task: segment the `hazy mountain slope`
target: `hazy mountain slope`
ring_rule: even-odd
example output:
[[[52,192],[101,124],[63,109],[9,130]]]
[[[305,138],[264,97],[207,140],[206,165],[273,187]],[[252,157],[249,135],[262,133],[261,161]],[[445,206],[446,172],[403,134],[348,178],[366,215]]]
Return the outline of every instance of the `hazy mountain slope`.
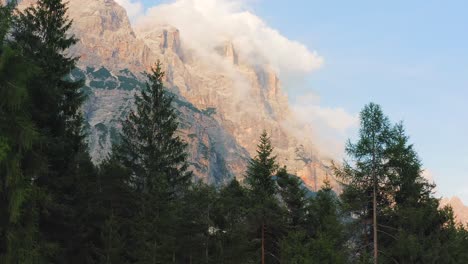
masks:
[[[441,206],[450,205],[453,209],[456,220],[461,223],[468,225],[468,206],[464,205],[463,203],[459,197],[455,196],[454,196],[450,198],[444,198],[440,201]]]
[[[157,60],[161,60],[165,69],[168,88],[192,107],[179,106],[184,122],[183,132],[191,146],[191,154],[194,165],[203,167],[196,171],[197,175],[211,182],[221,182],[233,175],[242,178],[248,156],[255,155],[256,144],[260,133],[264,128],[270,133],[281,164],[287,165],[290,171],[301,176],[308,185],[314,189],[319,187],[326,175],[327,170],[308,136],[303,136],[307,131],[296,122],[289,109],[287,98],[282,90],[280,81],[275,72],[267,65],[254,65],[237,54],[235,46],[227,39],[223,45],[217,45],[210,54],[201,54],[186,43],[181,42],[180,34],[184,33],[169,25],[163,23],[155,27],[138,29],[136,33],[132,28],[124,9],[112,0],[69,0],[69,15],[74,21],[72,32],[81,40],[69,53],[81,57],[80,63],[81,73],[86,76],[89,99],[84,109],[87,120],[90,125],[90,134],[89,139],[91,152],[95,161],[101,160],[109,150],[110,142],[118,130],[118,121],[131,105],[133,95],[142,84],[136,84],[130,89],[126,83],[122,84],[121,78],[130,78],[130,83],[143,81],[141,72],[150,68]],[[36,1],[27,0],[21,3],[22,8]],[[223,165],[227,168],[224,176],[215,174],[223,171]]]

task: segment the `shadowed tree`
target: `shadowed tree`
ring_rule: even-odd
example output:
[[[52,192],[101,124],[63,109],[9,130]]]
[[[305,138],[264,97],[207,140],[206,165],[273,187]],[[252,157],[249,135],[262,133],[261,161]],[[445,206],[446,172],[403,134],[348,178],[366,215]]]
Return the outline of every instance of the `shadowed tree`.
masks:
[[[388,205],[383,187],[388,179],[385,152],[389,143],[390,137],[390,123],[387,117],[383,113],[379,105],[371,103],[364,107],[360,115],[361,124],[358,141],[353,144],[349,141],[346,147],[346,153],[351,160],[350,162],[345,162],[343,168],[336,171],[337,175],[343,179],[346,185],[343,193],[342,198],[347,203],[350,208],[358,217],[362,224],[362,228],[361,232],[364,238],[359,241],[363,244],[359,248],[369,249],[369,243],[372,242],[373,259],[374,263],[378,263],[378,213],[379,207],[384,207]],[[372,232],[367,231],[370,225],[372,228]]]
[[[173,97],[163,88],[163,75],[159,62],[149,75],[146,89],[142,90],[140,95],[135,95],[135,110],[130,112],[127,118],[122,124],[122,132],[120,142],[114,149],[114,157],[126,168],[131,172],[132,184],[138,194],[138,211],[135,221],[136,238],[135,251],[138,260],[144,263],[153,263],[157,260],[162,263],[175,262],[177,243],[175,239],[175,232],[183,220],[177,207],[182,206],[180,202],[191,182],[192,174],[188,169],[186,145],[177,133],[178,125],[176,112],[172,105]]]
[[[37,69],[28,59],[21,54],[20,50],[14,48],[11,39],[7,38],[12,26],[14,1],[4,6],[0,4],[0,263],[38,263],[40,258],[40,245],[37,227],[38,218],[35,201],[39,195],[39,191],[33,184],[33,171],[38,168],[32,161],[27,159],[32,150],[32,146],[38,142],[39,135],[28,111],[30,99],[28,94],[27,85],[31,80]]]
[[[67,16],[67,5],[60,0],[38,0],[36,4],[19,13],[14,20],[14,26],[11,36],[14,40],[14,46],[39,69],[28,84],[28,93],[30,100],[27,109],[36,128],[41,136],[39,142],[33,145],[33,151],[27,159],[35,161],[41,167],[32,172],[34,183],[47,195],[40,202],[40,215],[39,228],[46,250],[41,251],[47,255],[49,262],[81,262],[89,257],[87,244],[88,232],[82,232],[87,229],[88,215],[86,206],[90,200],[87,193],[94,191],[95,172],[87,151],[83,129],[83,120],[80,108],[85,98],[80,90],[84,81],[69,78],[71,71],[76,67],[77,57],[67,56],[68,49],[78,41],[69,33],[72,23]]]
[[[276,156],[273,156],[273,149],[269,136],[264,130],[260,137],[260,141],[257,147],[257,155],[251,160],[249,164],[245,181],[249,189],[251,204],[249,216],[251,228],[254,233],[254,241],[260,241],[260,257],[261,263],[277,263],[279,260],[279,246],[278,242],[281,235],[282,224],[278,223],[282,220],[282,213],[275,196],[277,189],[273,176],[278,168],[276,161]]]

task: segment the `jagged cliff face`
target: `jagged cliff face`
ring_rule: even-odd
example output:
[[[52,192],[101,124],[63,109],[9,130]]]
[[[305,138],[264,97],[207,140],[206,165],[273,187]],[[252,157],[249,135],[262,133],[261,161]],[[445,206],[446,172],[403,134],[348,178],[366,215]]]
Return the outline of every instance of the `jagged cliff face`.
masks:
[[[112,0],[69,0],[69,15],[74,21],[72,31],[81,41],[70,51],[71,55],[80,56],[80,70],[75,72],[75,77],[87,78],[85,90],[89,96],[84,110],[90,133],[89,138],[91,153],[97,163],[106,155],[119,130],[119,121],[132,106],[133,96],[143,85],[141,72],[147,70],[158,60],[162,61],[166,74],[166,83],[171,92],[178,95],[176,105],[181,114],[181,133],[190,145],[191,161],[196,174],[207,181],[221,183],[234,176],[242,177],[249,157],[254,155],[259,135],[264,128],[270,133],[281,164],[287,165],[290,171],[301,176],[306,184],[314,189],[319,188],[328,171],[313,146],[305,137],[301,138],[295,130],[306,133],[295,121],[289,109],[287,97],[282,90],[280,81],[275,71],[267,65],[254,65],[244,58],[239,56],[233,43],[227,39],[222,45],[218,45],[210,54],[201,54],[188,43],[183,42],[178,29],[163,23],[157,27],[132,29],[125,10]],[[21,3],[22,8],[34,2],[34,0],[28,0]]]

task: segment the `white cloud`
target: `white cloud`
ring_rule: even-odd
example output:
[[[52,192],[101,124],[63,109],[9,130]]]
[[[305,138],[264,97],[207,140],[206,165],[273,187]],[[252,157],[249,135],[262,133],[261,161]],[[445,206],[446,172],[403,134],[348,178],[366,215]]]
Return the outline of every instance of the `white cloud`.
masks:
[[[291,75],[306,74],[320,67],[324,60],[304,45],[296,41],[289,40],[274,29],[270,27],[260,18],[249,11],[246,1],[238,0],[178,0],[170,3],[158,5],[148,9],[144,16],[140,16],[134,23],[136,27],[141,29],[150,28],[158,24],[168,24],[180,29],[181,37],[185,44],[197,49],[212,50],[226,41],[232,41],[240,56],[254,64],[267,64],[279,74],[280,78],[284,79]]]
[[[232,42],[240,59],[248,62],[253,65],[267,66],[278,74],[283,84],[289,90],[294,90],[294,87],[303,86],[304,77],[322,66],[324,59],[309,49],[302,43],[288,39],[275,29],[269,26],[259,17],[249,10],[248,2],[254,0],[177,0],[159,4],[149,8],[142,14],[139,10],[140,2],[128,0],[117,0],[126,8],[129,13],[137,15],[132,19],[136,32],[150,31],[160,25],[171,25],[180,30],[180,36],[184,46],[197,51],[197,53],[213,64],[216,69],[221,67],[236,80],[236,91],[242,94],[250,84],[237,75],[231,65],[226,65],[213,51],[228,41]],[[327,155],[334,158],[341,157],[345,141],[349,134],[350,129],[356,127],[358,120],[357,115],[351,115],[341,108],[322,107],[318,96],[313,93],[300,95],[298,100],[291,106],[295,121],[286,121],[282,125],[293,133],[300,132],[297,136],[301,138],[305,136]]]
[[[328,127],[337,131],[341,133],[345,133],[351,128],[357,125],[357,117],[352,115],[347,112],[342,108],[336,108],[324,107],[317,105],[312,104],[308,105],[292,105],[293,110],[296,114],[299,119],[305,122],[312,123],[322,123]]]
[[[358,114],[351,114],[342,108],[324,107],[320,105],[320,98],[314,93],[308,93],[298,97],[292,104],[291,107],[293,115],[302,126],[301,133],[310,133],[311,138],[314,143],[323,154],[329,158],[338,159],[343,157],[344,144],[349,136],[358,128],[359,122]]]
[[[122,6],[122,7],[126,9],[128,15],[130,20],[133,21],[139,17],[141,17],[143,14],[144,10],[143,5],[140,1],[124,0],[115,0],[115,2]]]

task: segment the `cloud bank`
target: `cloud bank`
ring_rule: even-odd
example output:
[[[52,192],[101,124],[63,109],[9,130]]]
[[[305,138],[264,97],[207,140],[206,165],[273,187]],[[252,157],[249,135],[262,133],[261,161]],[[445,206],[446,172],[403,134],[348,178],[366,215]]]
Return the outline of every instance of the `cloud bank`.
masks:
[[[206,58],[214,57],[213,51],[227,42],[232,42],[240,59],[247,61],[250,65],[266,66],[276,72],[287,91],[293,91],[296,85],[304,85],[304,77],[322,66],[324,61],[316,52],[309,49],[302,43],[288,39],[279,32],[249,10],[248,0],[175,0],[156,5],[143,11],[141,2],[129,0],[115,0],[126,9],[137,32],[149,31],[161,25],[170,25],[179,29],[182,42],[187,46],[201,54]],[[357,117],[348,113],[343,108],[336,108],[322,107],[316,95],[312,93],[298,96],[299,100],[292,102],[292,112],[303,127],[307,127],[314,131],[312,136],[314,143],[320,148],[325,149],[333,154],[342,153],[344,143],[350,129],[358,124]],[[242,82],[239,87],[245,86]]]
[[[140,1],[124,0],[115,0],[116,4],[117,3],[125,9],[130,20],[133,21],[143,15],[144,9],[143,5]]]
[[[312,133],[313,141],[314,143],[327,158],[337,159],[341,159],[343,156],[344,145],[347,139],[357,128],[359,124],[359,119],[358,114],[351,114],[342,108],[325,107],[320,105],[320,97],[313,93],[309,93],[300,96],[291,104],[291,108],[293,115],[303,127]]]
[[[139,13],[139,16],[133,19],[135,27],[139,29],[151,28],[159,24],[168,24],[178,28],[185,43],[200,49],[213,49],[227,41],[231,41],[241,57],[253,64],[267,64],[275,70],[282,79],[290,75],[306,74],[320,67],[323,63],[323,59],[304,45],[296,41],[289,40],[274,29],[270,27],[260,18],[249,11],[246,1],[236,0],[178,0],[164,4],[160,4],[150,8],[144,13]],[[118,0],[130,13],[134,14],[139,10],[140,2],[127,0]]]

